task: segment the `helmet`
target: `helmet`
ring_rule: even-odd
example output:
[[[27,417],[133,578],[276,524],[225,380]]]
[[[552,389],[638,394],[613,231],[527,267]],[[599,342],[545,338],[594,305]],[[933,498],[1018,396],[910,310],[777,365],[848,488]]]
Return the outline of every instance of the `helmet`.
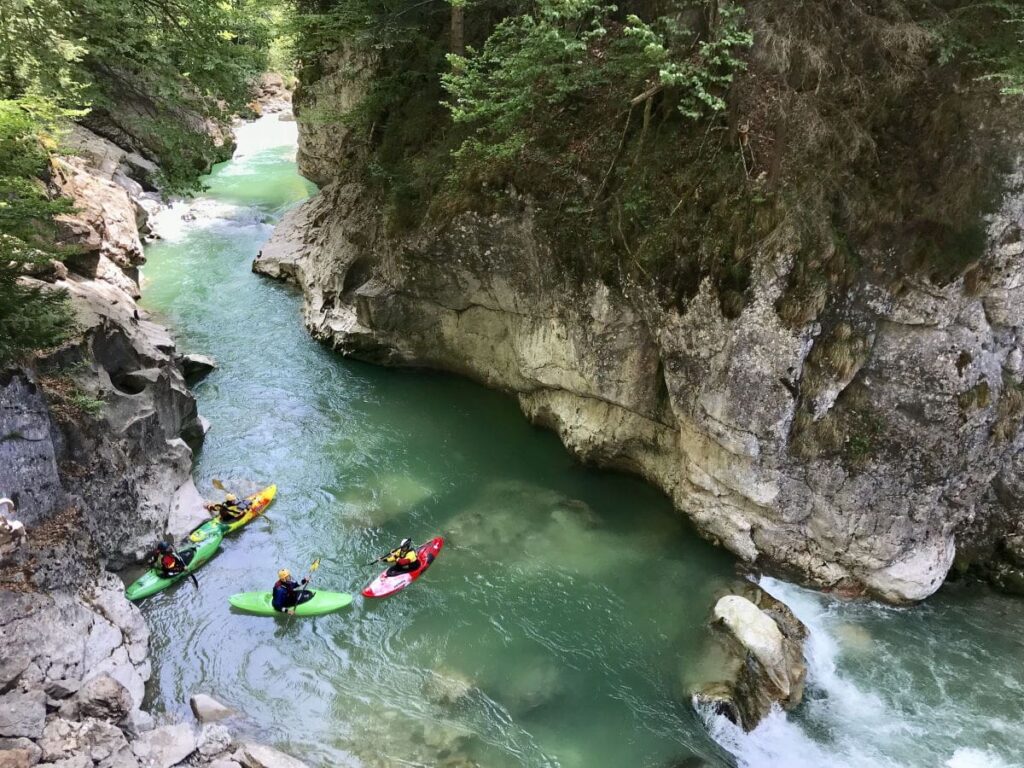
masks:
[[[404,538],[400,544],[400,549],[408,549],[412,547],[412,542],[411,538]]]
[[[282,569],[278,571],[278,579],[283,580],[287,579],[292,575],[288,569]]]
[[[231,502],[237,501],[237,497],[235,494],[229,493],[227,494],[226,495],[226,501]]]
[[[161,552],[168,552],[170,549],[170,545],[165,541],[160,541],[157,545],[157,550]]]

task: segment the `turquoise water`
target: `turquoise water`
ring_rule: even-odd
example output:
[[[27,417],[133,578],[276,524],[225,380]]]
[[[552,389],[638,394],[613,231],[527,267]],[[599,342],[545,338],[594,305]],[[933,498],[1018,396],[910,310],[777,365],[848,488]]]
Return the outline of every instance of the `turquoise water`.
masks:
[[[701,642],[714,594],[734,577],[732,560],[696,537],[659,493],[631,478],[580,467],[551,434],[528,425],[511,399],[453,377],[423,372],[397,372],[348,361],[310,340],[300,322],[300,298],[292,289],[251,274],[250,263],[280,213],[311,190],[294,172],[292,124],[261,121],[239,137],[244,155],[217,169],[186,222],[173,211],[163,226],[168,238],[147,248],[144,304],[175,329],[182,349],[214,355],[221,367],[196,388],[200,410],[213,424],[194,471],[200,489],[212,495],[211,478],[246,492],[277,481],[280,495],[266,516],[225,540],[223,551],[198,573],[202,589],[173,589],[142,604],[154,634],[155,679],[149,690],[156,710],[185,713],[191,692],[209,691],[265,727],[264,737],[322,765],[467,765],[634,766],[667,766],[689,755],[723,765],[723,756],[686,700],[683,676]],[[315,557],[323,560],[315,582],[326,589],[358,592],[380,569],[363,565],[407,535],[421,543],[436,534],[449,542],[431,569],[410,589],[384,602],[357,600],[351,610],[314,620],[280,621],[231,613],[226,600],[234,592],[270,588],[280,566],[302,573]]]
[[[162,217],[166,239],[147,248],[144,304],[176,330],[181,349],[214,355],[221,367],[196,388],[201,412],[214,424],[195,467],[197,485],[213,497],[213,477],[244,493],[277,481],[281,494],[266,516],[226,539],[222,552],[199,572],[201,591],[185,583],[142,603],[153,632],[154,679],[148,690],[154,711],[185,716],[190,693],[209,692],[246,714],[237,727],[291,750],[315,765],[654,768],[737,765],[750,768],[1002,768],[1024,765],[1024,603],[973,586],[947,588],[921,608],[893,609],[866,603],[845,603],[772,580],[763,584],[788,602],[811,629],[806,703],[789,717],[777,712],[749,736],[694,711],[687,700],[688,681],[699,680],[709,612],[715,598],[734,578],[733,561],[695,536],[660,495],[634,479],[577,466],[552,435],[527,425],[512,400],[450,376],[380,369],[343,359],[310,340],[300,322],[300,298],[292,289],[252,275],[249,265],[281,213],[312,191],[294,170],[294,125],[268,118],[242,128],[237,158],[216,168],[203,197]],[[434,565],[414,586],[388,601],[357,601],[341,614],[291,622],[231,613],[226,598],[235,592],[270,588],[279,566],[301,572],[320,556],[316,585],[357,593],[377,572],[364,564],[406,535],[420,542],[440,533],[449,542]]]

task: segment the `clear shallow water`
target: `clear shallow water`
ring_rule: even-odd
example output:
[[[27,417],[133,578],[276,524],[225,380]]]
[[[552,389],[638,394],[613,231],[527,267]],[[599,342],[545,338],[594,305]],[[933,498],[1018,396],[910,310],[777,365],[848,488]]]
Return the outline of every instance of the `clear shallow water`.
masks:
[[[299,319],[300,298],[290,288],[253,276],[249,264],[281,213],[312,190],[294,171],[295,126],[268,118],[242,128],[237,158],[217,168],[186,221],[181,206],[162,217],[166,240],[147,248],[145,304],[176,330],[182,349],[213,354],[222,367],[197,387],[201,412],[214,423],[196,467],[196,481],[206,493],[214,476],[246,493],[275,480],[281,493],[267,516],[226,540],[221,553],[199,572],[200,592],[185,583],[142,604],[153,631],[154,678],[150,702],[157,711],[185,713],[190,693],[208,691],[247,714],[249,728],[319,765],[458,765],[614,768],[695,766],[976,768],[1024,765],[1024,644],[1024,602],[947,590],[924,608],[900,611],[862,604],[844,604],[782,583],[766,581],[812,628],[809,701],[795,716],[775,715],[750,736],[712,719],[706,725],[684,700],[687,680],[699,679],[707,615],[715,597],[733,578],[732,560],[698,539],[659,495],[634,479],[577,467],[552,435],[529,427],[511,400],[450,376],[380,369],[344,360],[308,338]],[[236,591],[269,588],[282,565],[298,573],[322,556],[317,585],[356,593],[377,571],[362,565],[407,534],[421,542],[438,533],[450,542],[422,581],[388,602],[363,602],[335,616],[286,622],[231,613],[226,598]]]

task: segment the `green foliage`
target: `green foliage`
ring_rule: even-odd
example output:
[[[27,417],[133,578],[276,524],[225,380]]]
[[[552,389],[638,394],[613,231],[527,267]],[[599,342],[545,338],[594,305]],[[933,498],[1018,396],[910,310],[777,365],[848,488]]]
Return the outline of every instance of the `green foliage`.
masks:
[[[19,101],[0,100],[0,365],[8,363],[32,350],[57,344],[65,338],[72,325],[71,311],[62,293],[24,282],[20,275],[55,258],[53,216],[69,210],[69,202],[61,198],[51,199],[40,178],[46,175],[49,165],[49,152],[56,142],[55,121],[63,114],[47,101],[34,97],[28,97]]]
[[[934,24],[941,39],[939,55],[942,63],[965,61],[971,64],[979,77],[999,83],[1005,95],[1024,96],[1024,7],[1016,0],[983,0],[979,2],[966,3],[952,9]]]
[[[464,142],[455,157],[467,165],[494,166],[514,161],[529,145],[543,143],[545,127],[553,121],[568,121],[587,112],[585,106],[599,101],[617,112],[666,89],[672,92],[678,111],[693,121],[725,110],[724,90],[745,64],[735,53],[753,43],[750,34],[740,28],[741,8],[722,2],[715,29],[706,34],[683,22],[678,15],[663,15],[649,23],[630,13],[623,24],[616,20],[617,6],[594,0],[540,0],[530,12],[501,20],[479,51],[469,48],[466,56],[448,55],[451,68],[442,78],[454,122],[472,127],[475,133]]]

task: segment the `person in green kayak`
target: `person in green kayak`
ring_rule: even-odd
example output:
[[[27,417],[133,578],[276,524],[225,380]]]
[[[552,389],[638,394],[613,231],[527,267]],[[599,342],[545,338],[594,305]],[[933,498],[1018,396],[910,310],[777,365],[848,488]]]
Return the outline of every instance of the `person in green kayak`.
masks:
[[[248,500],[239,500],[235,494],[228,493],[223,502],[217,503],[209,503],[205,506],[210,512],[220,517],[223,522],[231,522],[240,519],[245,513],[251,505]]]
[[[159,541],[151,557],[152,565],[160,574],[164,578],[170,578],[184,572],[187,568],[187,564],[180,554],[166,541]]]
[[[399,546],[380,559],[382,562],[392,564],[387,573],[388,577],[416,571],[420,566],[418,554],[410,538],[404,538]]]
[[[281,568],[278,573],[278,580],[274,585],[272,592],[272,606],[276,611],[294,614],[294,607],[312,598],[313,592],[301,588],[309,582],[309,578],[303,578],[300,583],[292,580],[290,570]]]

